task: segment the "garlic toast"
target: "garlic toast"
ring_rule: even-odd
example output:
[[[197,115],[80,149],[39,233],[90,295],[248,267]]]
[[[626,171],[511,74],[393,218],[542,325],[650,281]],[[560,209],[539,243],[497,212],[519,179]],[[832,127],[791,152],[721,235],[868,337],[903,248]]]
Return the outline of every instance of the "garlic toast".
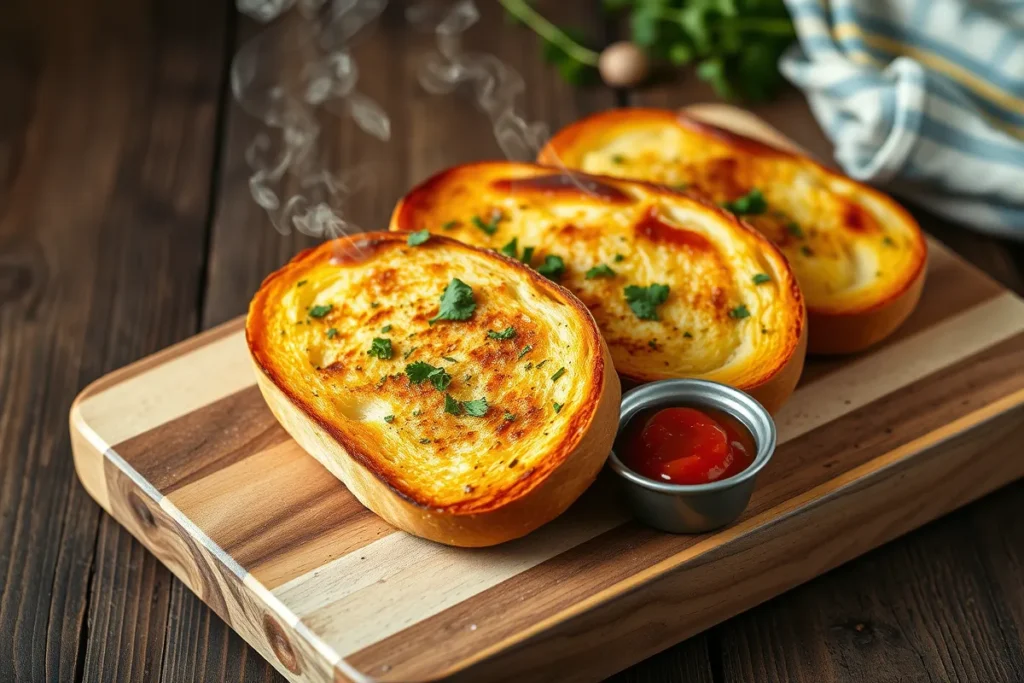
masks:
[[[370,233],[331,241],[300,254],[265,280],[248,308],[246,334],[259,385],[274,414],[296,441],[346,484],[362,503],[399,529],[436,541],[457,546],[486,546],[522,536],[563,512],[595,478],[610,450],[617,429],[620,389],[606,346],[590,313],[572,294],[515,261],[441,236]]]
[[[392,215],[391,229],[408,232],[427,228],[520,259],[571,290],[591,309],[609,347],[616,369],[624,378],[636,382],[691,376],[728,383],[752,394],[774,412],[794,389],[802,368],[805,349],[805,312],[801,295],[784,257],[766,238],[707,202],[653,184],[580,174],[566,175],[555,169],[527,163],[483,162],[451,168],[425,181],[402,199]]]
[[[808,309],[809,349],[811,353],[846,353],[860,351],[888,336],[910,315],[920,296],[925,275],[926,243],[916,222],[900,205],[882,193],[832,171],[807,158],[672,111],[655,109],[630,108],[602,112],[579,121],[558,132],[539,155],[539,162],[595,173],[660,183],[706,197],[738,215],[772,240],[786,255],[799,281]]]

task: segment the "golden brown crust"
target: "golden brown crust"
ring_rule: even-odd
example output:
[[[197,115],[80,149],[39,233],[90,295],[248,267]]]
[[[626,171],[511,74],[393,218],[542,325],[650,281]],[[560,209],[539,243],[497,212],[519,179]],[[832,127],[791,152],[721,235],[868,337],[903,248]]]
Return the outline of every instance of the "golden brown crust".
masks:
[[[245,330],[259,385],[274,414],[297,441],[342,480],[362,502],[396,526],[417,535],[453,545],[491,545],[522,535],[560,514],[587,487],[601,467],[613,442],[620,391],[606,347],[587,309],[568,292],[516,262],[440,236],[432,236],[427,246],[406,248],[405,237],[394,233],[375,233],[336,240],[304,252],[266,279],[251,303]],[[370,391],[360,381],[361,364],[354,369],[340,354],[330,367],[307,369],[287,357],[296,350],[286,342],[285,317],[293,292],[322,285],[334,273],[368,273],[371,278],[390,271],[380,265],[397,259],[415,269],[432,269],[437,262],[461,261],[468,270],[481,264],[554,306],[565,306],[556,312],[578,335],[579,343],[573,351],[571,381],[581,383],[578,398],[555,415],[551,410],[537,418],[540,407],[521,397],[515,405],[524,410],[519,422],[505,421],[494,409],[484,418],[454,418],[439,410],[440,392],[414,385],[398,371]],[[483,453],[474,461],[488,467],[504,453],[529,453],[543,449],[523,473],[500,471],[490,482],[438,472],[437,478],[451,478],[438,493],[415,484],[432,478],[431,472],[409,472],[443,455],[455,462],[468,429],[472,429]],[[504,290],[495,287],[476,294],[484,301],[471,322],[427,327],[422,313],[407,314],[406,330],[417,324],[420,343],[427,345],[432,336],[446,343],[455,337],[475,333],[494,319],[490,313],[500,309],[505,316],[514,302],[501,303]],[[518,381],[497,370],[516,354],[515,347],[497,342],[482,350],[476,348],[481,385],[498,394]],[[360,395],[369,403],[383,399],[398,407],[388,419],[354,418],[323,400],[333,383],[351,383],[339,396]],[[410,435],[400,436],[416,419],[398,412],[414,404],[433,406],[430,421],[433,438],[410,447]],[[336,332],[332,340],[347,352],[349,327],[358,327],[355,304],[331,322]],[[317,321],[308,319],[295,327],[304,335],[297,344],[308,344]],[[428,295],[389,281],[403,300]],[[393,307],[387,315],[395,320],[419,301]],[[519,333],[543,341],[543,322],[535,330],[522,327]],[[382,447],[405,450],[382,458]],[[500,437],[490,449],[484,439],[488,434]],[[374,301],[372,316],[389,307]],[[435,295],[424,305],[437,307]],[[365,292],[348,291],[353,298]],[[449,424],[445,430],[433,423]]]
[[[672,138],[682,154],[677,164],[644,164],[638,169],[602,169],[614,175],[663,182],[693,181],[690,189],[707,193],[717,201],[730,200],[748,190],[751,183],[766,177],[787,178],[795,172],[813,180],[822,190],[817,196],[799,196],[797,190],[778,191],[780,204],[817,208],[823,197],[831,196],[841,209],[840,230],[825,231],[824,247],[857,252],[881,263],[874,275],[861,273],[854,290],[842,291],[840,274],[813,262],[817,245],[795,239],[784,228],[786,218],[752,217],[748,220],[778,243],[791,261],[804,288],[810,329],[809,351],[813,353],[847,353],[862,350],[891,334],[910,314],[917,302],[923,281],[927,249],[924,237],[913,218],[896,202],[877,190],[856,182],[801,155],[670,110],[632,108],[602,112],[573,123],[555,135],[538,156],[540,163],[586,169],[595,163],[587,156],[639,131],[675,130],[686,135]],[[697,161],[690,158],[697,140],[703,141]],[[882,247],[883,242],[901,252],[898,259]],[[732,166],[723,162],[731,158]]]
[[[574,173],[571,178],[542,166],[509,162],[481,162],[448,169],[418,185],[399,202],[392,216],[391,230],[408,231],[448,225],[448,233],[471,244],[497,249],[510,245],[535,247],[534,264],[550,255],[567,257],[564,283],[591,308],[608,343],[619,374],[631,383],[678,377],[696,377],[724,381],[754,394],[769,410],[776,411],[794,389],[803,364],[807,336],[802,295],[783,255],[761,234],[700,196],[691,196],[656,184]],[[624,286],[670,283],[675,302],[662,321],[645,323],[626,307],[622,295]],[[602,263],[616,271],[610,279],[590,279],[583,271]],[[751,321],[734,320],[732,310],[742,301],[750,309]],[[480,216],[502,216],[493,230],[483,230]],[[757,273],[770,276],[763,282],[750,279]]]

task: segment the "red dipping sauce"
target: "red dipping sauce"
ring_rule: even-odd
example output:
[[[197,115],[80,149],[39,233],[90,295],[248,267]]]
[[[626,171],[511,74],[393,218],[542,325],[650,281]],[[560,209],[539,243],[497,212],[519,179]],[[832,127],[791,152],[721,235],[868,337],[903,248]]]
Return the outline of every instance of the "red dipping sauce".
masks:
[[[629,421],[618,442],[616,452],[625,465],[640,475],[659,482],[688,485],[704,484],[732,477],[748,468],[756,458],[756,445],[750,433],[735,417],[711,408],[670,407],[648,409],[639,413]]]

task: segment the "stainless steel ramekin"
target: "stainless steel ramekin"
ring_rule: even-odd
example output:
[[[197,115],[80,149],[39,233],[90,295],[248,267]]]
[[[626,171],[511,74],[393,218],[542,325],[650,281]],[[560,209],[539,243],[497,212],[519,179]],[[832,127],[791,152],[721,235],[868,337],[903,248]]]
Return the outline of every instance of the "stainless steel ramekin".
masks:
[[[772,457],[776,443],[776,430],[772,418],[762,405],[745,393],[723,384],[702,380],[681,379],[658,381],[634,388],[623,395],[620,411],[619,436],[630,419],[647,408],[680,406],[716,409],[734,417],[747,428],[753,437],[757,451],[754,461],[746,470],[730,478],[700,485],[682,485],[659,482],[640,475],[627,467],[613,450],[608,461],[611,468],[622,480],[629,504],[637,518],[653,527],[672,533],[701,533],[727,525],[739,517],[747,505],[754,489],[757,474]]]

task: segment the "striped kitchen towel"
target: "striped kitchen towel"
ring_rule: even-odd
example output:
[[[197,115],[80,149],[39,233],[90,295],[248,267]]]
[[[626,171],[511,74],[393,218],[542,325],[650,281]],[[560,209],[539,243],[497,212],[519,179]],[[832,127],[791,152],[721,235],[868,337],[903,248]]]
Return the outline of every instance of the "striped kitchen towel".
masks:
[[[917,201],[933,211],[990,234],[1024,238],[1024,0],[988,0],[984,3],[965,0],[785,0],[800,40],[784,56],[780,65],[783,74],[806,93],[816,118],[835,144],[836,159],[849,175]]]

